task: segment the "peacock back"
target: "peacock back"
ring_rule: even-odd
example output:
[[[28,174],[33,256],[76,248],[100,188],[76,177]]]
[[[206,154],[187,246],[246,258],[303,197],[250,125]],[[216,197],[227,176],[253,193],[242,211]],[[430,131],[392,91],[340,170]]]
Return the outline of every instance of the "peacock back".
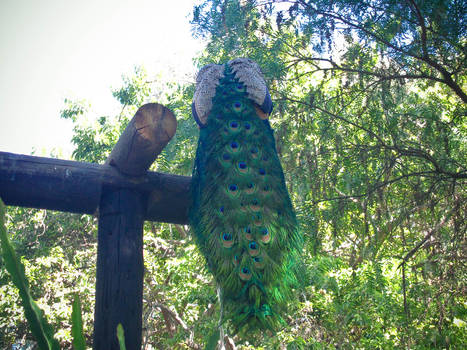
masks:
[[[220,289],[224,319],[230,319],[236,330],[257,328],[275,330],[283,321],[282,316],[293,294],[292,289],[297,286],[302,244],[302,238],[298,233],[296,219],[286,186],[282,169],[275,145],[275,141],[268,117],[272,109],[272,102],[258,66],[250,59],[235,59],[224,65],[210,65],[203,68],[198,75],[193,105],[193,116],[201,128],[193,173],[192,188],[193,203],[190,212],[190,223],[198,244]]]

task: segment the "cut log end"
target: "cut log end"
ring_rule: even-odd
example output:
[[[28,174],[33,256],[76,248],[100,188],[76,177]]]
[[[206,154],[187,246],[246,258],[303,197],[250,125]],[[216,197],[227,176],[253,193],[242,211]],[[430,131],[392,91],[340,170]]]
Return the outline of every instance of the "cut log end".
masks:
[[[134,118],[135,122],[135,127],[139,135],[143,138],[149,141],[151,145],[164,144],[164,146],[169,142],[174,135],[177,127],[177,122],[175,117],[171,110],[157,103],[150,103],[141,107],[137,112]]]
[[[115,166],[118,170],[124,174],[135,176],[144,174],[157,157],[174,135],[176,130],[177,122],[173,112],[164,106],[156,103],[150,103],[140,107],[133,118],[130,122],[113,149],[106,163]]]

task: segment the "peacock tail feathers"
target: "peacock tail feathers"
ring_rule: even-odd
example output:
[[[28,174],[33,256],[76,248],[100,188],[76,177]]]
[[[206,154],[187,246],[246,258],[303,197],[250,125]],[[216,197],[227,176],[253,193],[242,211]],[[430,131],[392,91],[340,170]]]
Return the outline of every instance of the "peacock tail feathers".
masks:
[[[293,294],[292,289],[298,285],[302,237],[298,234],[296,218],[286,187],[282,168],[277,154],[272,130],[266,116],[272,111],[272,103],[259,67],[250,59],[236,59],[224,65],[210,65],[203,68],[198,75],[193,105],[193,116],[200,126],[200,134],[193,173],[192,186],[193,203],[190,212],[190,223],[200,249],[203,253],[221,291],[224,319],[230,319],[237,331],[254,328],[275,330],[283,321],[282,317]]]

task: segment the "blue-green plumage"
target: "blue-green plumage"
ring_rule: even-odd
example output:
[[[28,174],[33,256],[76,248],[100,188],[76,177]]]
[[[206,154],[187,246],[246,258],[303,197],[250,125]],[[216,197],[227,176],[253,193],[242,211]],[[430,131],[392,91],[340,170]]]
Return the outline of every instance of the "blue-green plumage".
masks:
[[[221,290],[221,298],[225,319],[230,319],[237,330],[244,328],[276,329],[282,321],[282,315],[292,294],[292,288],[296,285],[302,240],[298,233],[296,219],[286,187],[282,170],[275,146],[273,132],[267,119],[261,119],[258,107],[248,94],[248,86],[240,81],[227,63],[217,85],[210,110],[205,123],[201,125],[192,183],[193,204],[190,213],[190,222],[200,248]]]

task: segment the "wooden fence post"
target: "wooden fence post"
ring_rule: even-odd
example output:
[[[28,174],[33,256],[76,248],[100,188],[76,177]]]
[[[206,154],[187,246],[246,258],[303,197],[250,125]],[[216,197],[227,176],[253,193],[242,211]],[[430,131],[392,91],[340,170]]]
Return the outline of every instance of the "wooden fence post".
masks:
[[[141,322],[142,308],[143,274],[143,221],[144,205],[143,198],[140,193],[127,189],[104,189],[99,211],[98,246],[94,327],[94,349],[119,349],[116,334],[116,328],[119,322],[123,325],[126,338],[126,345],[128,350],[141,349],[141,338],[142,326]]]
[[[98,350],[119,350],[116,334],[117,325],[121,323],[124,329],[127,350],[140,350],[142,333],[143,257],[143,227],[147,204],[146,201],[147,195],[132,189],[125,188],[103,187],[99,209],[98,246],[96,281],[96,296],[93,349]],[[141,107],[130,122],[112,151],[107,163],[114,166],[124,175],[135,176],[144,175],[152,163],[174,134],[176,127],[176,120],[172,112],[159,104],[150,103]]]

